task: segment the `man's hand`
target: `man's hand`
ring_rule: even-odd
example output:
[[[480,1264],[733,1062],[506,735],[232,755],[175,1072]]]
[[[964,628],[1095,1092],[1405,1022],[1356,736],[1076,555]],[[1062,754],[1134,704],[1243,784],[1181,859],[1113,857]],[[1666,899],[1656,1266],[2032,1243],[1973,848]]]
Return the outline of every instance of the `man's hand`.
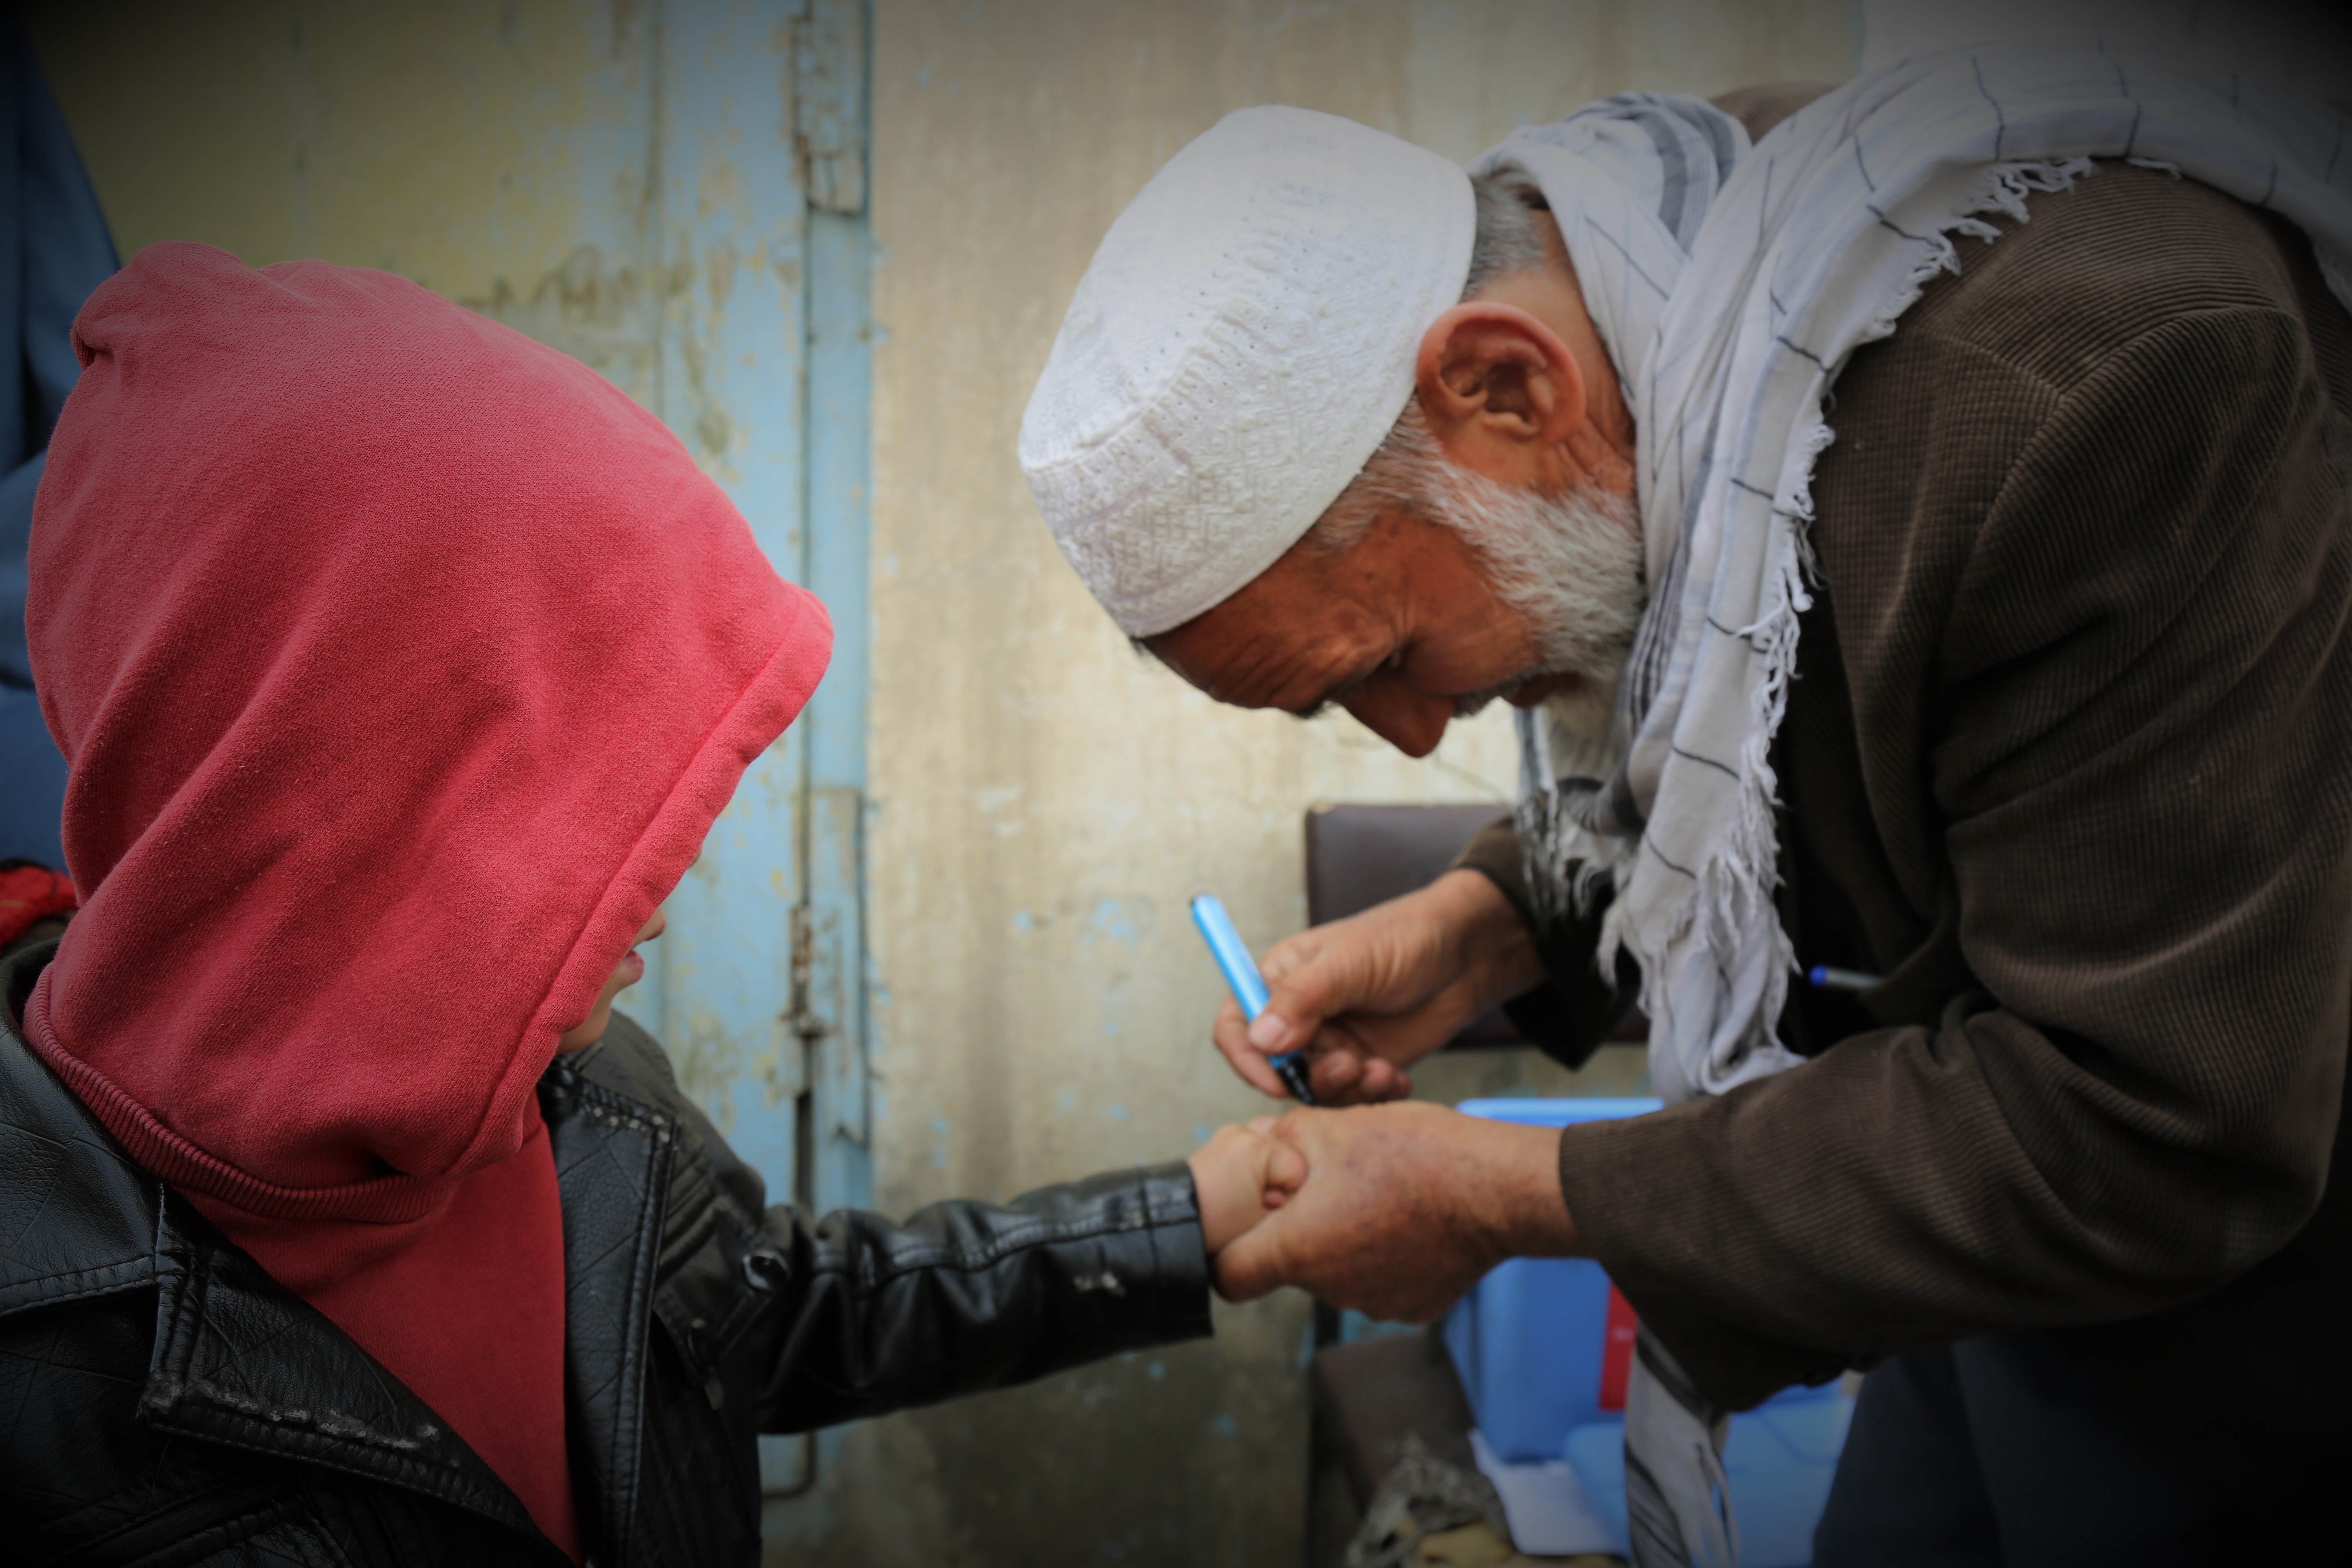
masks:
[[[1269,1005],[1254,1024],[1245,1024],[1238,1006],[1228,1000],[1213,1026],[1215,1044],[1246,1082],[1276,1098],[1286,1092],[1265,1058],[1307,1046],[1311,1080],[1318,1101],[1337,1105],[1401,1099],[1412,1090],[1406,1068],[1444,1044],[1468,1021],[1539,982],[1543,974],[1531,935],[1513,907],[1486,876],[1465,869],[1449,872],[1422,890],[1292,936],[1268,949],[1259,965],[1272,990]]]
[[[1559,1131],[1469,1118],[1437,1106],[1412,1103],[1339,1111],[1298,1110],[1274,1124],[1273,1136],[1304,1154],[1307,1178],[1270,1216],[1216,1256],[1218,1289],[1231,1300],[1249,1300],[1286,1284],[1302,1285],[1327,1301],[1392,1321],[1428,1321],[1438,1316],[1496,1264],[1513,1256],[1570,1256],[1580,1250],[1576,1228],[1560,1191],[1558,1168]]]
[[[1270,1116],[1223,1128],[1192,1155],[1188,1163],[1193,1176],[1205,1249],[1213,1256],[1282,1205],[1301,1185],[1307,1173],[1306,1159],[1296,1147],[1268,1135],[1276,1121]]]

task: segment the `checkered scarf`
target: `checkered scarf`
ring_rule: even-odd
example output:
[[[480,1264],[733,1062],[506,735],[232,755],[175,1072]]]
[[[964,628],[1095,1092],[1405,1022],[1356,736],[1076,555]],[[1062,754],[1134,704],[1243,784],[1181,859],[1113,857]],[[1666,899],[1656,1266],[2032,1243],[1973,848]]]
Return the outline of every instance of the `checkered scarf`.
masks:
[[[1753,147],[1737,121],[1694,97],[1627,92],[1511,136],[1472,165],[1474,174],[1523,174],[1543,190],[1636,419],[1639,500],[1651,589],[1607,737],[1580,733],[1565,712],[1523,712],[1521,830],[1539,904],[1556,913],[1580,897],[1613,896],[1606,931],[1640,961],[1654,1082],[1668,1101],[1726,1089],[1797,1064],[1775,1032],[1795,957],[1777,917],[1772,738],[1783,712],[1811,566],[1805,537],[1813,461],[1832,439],[1822,400],[1854,349],[1887,335],[1929,279],[1958,267],[1952,235],[1996,238],[1990,215],[2024,219],[2027,193],[2063,189],[2107,157],[2162,167],[2287,217],[2311,236],[2331,289],[2352,305],[2352,155],[2343,115],[2181,60],[2087,42],[1960,48],[1858,77],[1804,108]]]

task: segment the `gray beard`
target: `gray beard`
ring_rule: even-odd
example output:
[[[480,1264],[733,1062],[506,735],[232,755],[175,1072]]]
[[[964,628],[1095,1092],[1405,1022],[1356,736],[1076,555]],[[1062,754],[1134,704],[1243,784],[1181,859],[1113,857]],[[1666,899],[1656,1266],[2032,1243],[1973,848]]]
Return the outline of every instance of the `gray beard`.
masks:
[[[1626,499],[1591,488],[1558,496],[1507,486],[1451,462],[1419,420],[1408,417],[1394,430],[1378,458],[1380,489],[1418,514],[1454,530],[1474,546],[1498,596],[1531,626],[1538,648],[1533,663],[1493,687],[1456,699],[1456,716],[1467,717],[1534,679],[1572,676],[1578,685],[1547,702],[1556,716],[1598,739],[1609,732],[1615,692],[1643,606],[1643,546]]]

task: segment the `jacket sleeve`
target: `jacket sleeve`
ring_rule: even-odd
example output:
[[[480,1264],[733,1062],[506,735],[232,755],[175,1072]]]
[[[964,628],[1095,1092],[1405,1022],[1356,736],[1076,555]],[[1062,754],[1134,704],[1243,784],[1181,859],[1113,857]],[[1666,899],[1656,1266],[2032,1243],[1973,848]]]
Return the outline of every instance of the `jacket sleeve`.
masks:
[[[1209,1277],[1192,1175],[1181,1162],[1040,1189],[1001,1206],[962,1200],[933,1204],[899,1226],[870,1213],[842,1209],[813,1221],[793,1206],[771,1207],[743,1271],[767,1299],[754,1331],[766,1372],[761,1395],[761,1430],[781,1433],[806,1430],[1014,1384],[1122,1352],[1210,1334]]]
[[[2181,1304],[2229,1283],[2294,1239],[2324,1196],[2343,1098],[2352,942],[2352,536],[2341,456],[2347,429],[2294,312],[2226,301],[2154,325],[2053,401],[2000,475],[1995,500],[1948,570],[1916,538],[1897,575],[1949,595],[1913,708],[1858,708],[1862,731],[1918,714],[1915,759],[1964,986],[1914,1023],[1852,1035],[1798,1069],[1647,1118],[1570,1129],[1559,1149],[1563,1192],[1590,1249],[1715,1398],[1736,1407],[1855,1359],[2004,1328],[2115,1322]]]

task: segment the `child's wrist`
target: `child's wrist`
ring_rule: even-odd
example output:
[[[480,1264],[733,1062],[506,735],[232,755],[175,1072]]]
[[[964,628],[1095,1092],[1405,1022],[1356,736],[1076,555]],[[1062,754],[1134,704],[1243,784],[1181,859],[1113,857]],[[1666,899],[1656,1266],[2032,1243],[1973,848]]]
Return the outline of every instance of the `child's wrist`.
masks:
[[[1187,1159],[1187,1167],[1192,1178],[1195,1198],[1195,1210],[1204,1251],[1213,1255],[1233,1238],[1225,1233],[1231,1226],[1223,1188],[1210,1153],[1211,1145],[1205,1145]]]

